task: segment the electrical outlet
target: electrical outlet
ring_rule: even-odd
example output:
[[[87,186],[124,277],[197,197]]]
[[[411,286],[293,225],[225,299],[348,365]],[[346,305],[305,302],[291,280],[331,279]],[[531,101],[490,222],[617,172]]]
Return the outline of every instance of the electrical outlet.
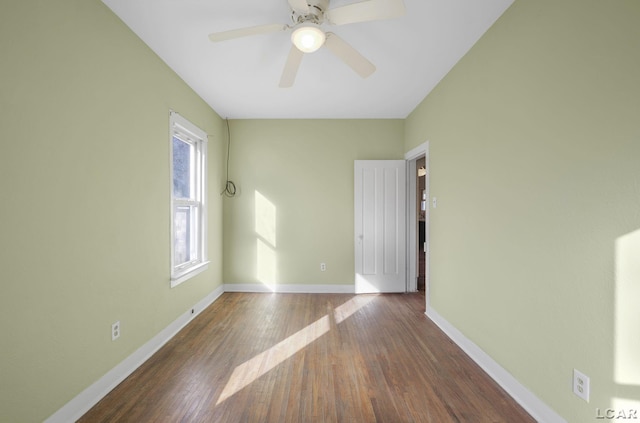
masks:
[[[116,321],[116,322],[112,324],[111,329],[111,333],[112,341],[114,341],[119,338],[121,334],[120,321]]]
[[[589,402],[590,386],[590,378],[577,370],[575,368],[573,371],[573,393],[587,402]]]
[[[320,269],[322,272],[326,271],[326,263],[320,263]]]

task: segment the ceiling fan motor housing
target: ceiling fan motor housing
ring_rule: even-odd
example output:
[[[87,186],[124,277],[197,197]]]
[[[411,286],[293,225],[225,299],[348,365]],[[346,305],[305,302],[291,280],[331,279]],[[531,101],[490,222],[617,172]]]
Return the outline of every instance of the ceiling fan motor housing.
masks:
[[[305,14],[295,10],[292,11],[291,18],[294,25],[306,22],[311,22],[320,25],[324,22],[324,14],[327,9],[329,4],[329,0],[306,0],[309,7],[309,13]]]

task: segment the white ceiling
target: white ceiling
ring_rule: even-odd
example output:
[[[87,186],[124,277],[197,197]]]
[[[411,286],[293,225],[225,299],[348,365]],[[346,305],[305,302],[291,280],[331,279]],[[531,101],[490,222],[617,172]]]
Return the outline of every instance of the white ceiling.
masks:
[[[257,25],[276,23],[290,24],[290,8],[286,0],[102,0],[199,95],[221,116],[234,119],[253,118],[404,118],[412,111],[506,9],[514,0],[403,0],[408,14],[396,19],[329,27],[377,66],[376,72],[367,79],[362,79],[326,49],[305,55],[293,88],[278,88],[280,77],[291,45],[289,31],[211,43],[208,38],[209,33]],[[352,3],[354,0],[331,0],[330,9]]]

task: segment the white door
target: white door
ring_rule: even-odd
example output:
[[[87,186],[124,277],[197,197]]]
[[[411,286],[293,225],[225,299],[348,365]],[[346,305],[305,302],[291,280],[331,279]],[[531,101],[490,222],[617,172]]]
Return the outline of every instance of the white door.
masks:
[[[389,292],[406,292],[406,176],[404,160],[376,160],[374,161],[355,161],[355,187],[355,289],[356,293]]]

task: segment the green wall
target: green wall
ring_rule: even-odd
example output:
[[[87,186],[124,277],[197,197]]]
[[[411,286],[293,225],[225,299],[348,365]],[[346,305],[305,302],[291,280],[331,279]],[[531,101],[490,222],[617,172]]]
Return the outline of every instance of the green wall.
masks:
[[[223,179],[224,126],[220,118],[114,15],[98,0],[20,1],[3,1],[0,17],[0,127],[3,133],[0,142],[0,262],[2,266],[0,313],[2,332],[0,370],[0,422],[41,422],[115,366],[222,283],[222,201],[218,195]],[[168,114],[171,107],[211,134],[209,150],[210,215],[210,270],[175,288],[169,289],[170,217]],[[109,330],[114,321],[121,320],[122,337],[112,343]]]
[[[224,281],[229,284],[258,284],[275,285],[308,284],[325,285],[354,283],[354,243],[353,168],[355,159],[403,159],[403,120],[233,120],[231,124],[231,144],[230,177],[238,187],[239,195],[225,200],[224,265]],[[325,262],[328,268],[324,273],[320,271],[320,262]]]
[[[439,199],[431,217],[431,299],[433,308],[502,365],[535,394],[571,422],[595,421],[597,408],[640,408],[640,183],[640,2],[633,0],[545,0],[516,2],[405,121],[405,151],[429,139],[430,145],[431,194]],[[591,377],[591,400],[588,404],[571,393],[572,371],[574,367]]]
[[[431,215],[431,295],[432,307],[569,422],[595,421],[596,408],[640,407],[640,230],[640,3],[634,0],[518,0],[406,120],[232,120],[230,175],[240,190],[236,198],[221,199],[226,133],[221,119],[98,0],[5,1],[0,19],[0,125],[4,133],[0,145],[0,262],[3,268],[0,314],[3,330],[0,370],[0,421],[36,422],[47,418],[221,284],[258,284],[265,278],[279,284],[353,284],[353,159],[396,159],[425,140],[430,142],[431,193],[439,200]],[[210,133],[210,269],[172,290],[169,286],[168,109],[174,109]],[[591,377],[592,393],[589,405],[571,394],[571,373],[574,366]],[[124,335],[116,342],[110,341],[110,324],[120,319]],[[327,264],[327,272],[319,272],[320,261]]]

